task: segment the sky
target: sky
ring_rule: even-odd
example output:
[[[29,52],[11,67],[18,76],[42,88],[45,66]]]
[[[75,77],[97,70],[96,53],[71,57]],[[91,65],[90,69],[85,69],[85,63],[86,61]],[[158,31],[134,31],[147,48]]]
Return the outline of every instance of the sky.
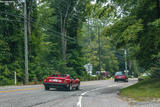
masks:
[[[96,0],[94,0],[90,2],[92,3],[90,4],[95,4],[96,2]]]

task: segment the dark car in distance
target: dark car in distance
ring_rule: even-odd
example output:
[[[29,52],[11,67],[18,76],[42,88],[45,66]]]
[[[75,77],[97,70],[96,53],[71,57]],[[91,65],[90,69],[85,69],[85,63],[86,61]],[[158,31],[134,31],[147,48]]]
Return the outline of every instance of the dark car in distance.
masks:
[[[73,78],[71,75],[67,74],[54,74],[44,79],[43,82],[45,90],[49,90],[51,88],[57,88],[55,89],[63,88],[69,90],[67,91],[71,91],[74,87],[76,90],[79,90],[80,84],[80,80],[77,78]]]
[[[128,82],[128,77],[124,74],[121,72],[116,72],[114,78],[115,83],[116,82],[121,81]]]

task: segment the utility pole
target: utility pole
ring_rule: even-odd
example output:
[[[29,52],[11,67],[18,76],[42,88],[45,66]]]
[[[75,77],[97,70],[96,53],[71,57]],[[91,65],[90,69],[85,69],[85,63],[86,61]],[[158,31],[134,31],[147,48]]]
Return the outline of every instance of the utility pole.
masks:
[[[28,74],[28,43],[27,30],[27,7],[26,0],[24,0],[24,49],[25,63],[25,84],[28,84],[28,79],[29,81]]]
[[[16,86],[17,81],[16,72],[14,72],[14,76],[15,84]]]
[[[124,49],[125,61],[125,71],[126,75],[128,75],[127,64],[127,53],[126,49]]]
[[[99,53],[98,51],[99,55],[99,70],[101,74],[101,44],[100,31],[100,27],[98,25],[98,39],[99,49]]]
[[[89,40],[89,44],[90,46],[91,42],[90,29],[89,18],[88,19],[88,24],[87,22],[88,26],[88,36]]]

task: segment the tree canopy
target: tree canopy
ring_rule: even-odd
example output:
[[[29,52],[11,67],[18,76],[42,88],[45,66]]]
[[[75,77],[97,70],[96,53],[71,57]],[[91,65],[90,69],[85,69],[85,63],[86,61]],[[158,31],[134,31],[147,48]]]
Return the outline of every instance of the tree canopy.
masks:
[[[45,0],[40,0],[36,1],[32,0],[27,0],[27,19],[24,19],[23,12],[24,4],[21,2],[15,1],[15,3],[9,3],[9,6],[4,3],[0,3],[0,79],[1,85],[8,84],[13,84],[14,76],[14,72],[17,72],[17,79],[20,83],[24,82],[24,73],[25,75],[24,66],[24,20],[27,20],[27,25],[29,60],[29,81],[33,82],[36,81],[42,81],[45,77],[54,73],[68,73],[77,76],[82,80],[86,80],[90,77],[85,70],[84,65],[90,63],[93,65],[93,75],[98,71],[108,71],[112,75],[117,71],[123,71],[125,64],[124,49],[127,49],[127,67],[131,75],[133,71],[137,76],[139,71],[143,71],[145,69],[150,69],[159,66],[160,62],[159,60],[160,56],[160,40],[159,36],[160,32],[160,0],[126,0],[128,1],[120,0]]]

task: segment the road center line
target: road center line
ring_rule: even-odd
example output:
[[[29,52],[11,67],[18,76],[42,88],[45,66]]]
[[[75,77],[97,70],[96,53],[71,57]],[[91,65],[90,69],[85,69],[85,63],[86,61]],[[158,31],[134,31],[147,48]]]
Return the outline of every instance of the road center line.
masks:
[[[95,91],[101,89],[106,88],[104,86],[107,86],[105,85],[103,86],[99,87],[101,88],[92,89],[94,90],[87,91],[83,93],[79,96],[79,99],[77,103],[77,107],[81,107],[81,104],[83,96],[89,92]],[[107,87],[113,87],[117,85],[111,85]]]
[[[36,88],[28,88],[20,89],[10,90],[4,91],[0,91],[0,93],[4,93],[13,92],[21,91],[30,90],[36,90],[44,87],[38,87]]]

